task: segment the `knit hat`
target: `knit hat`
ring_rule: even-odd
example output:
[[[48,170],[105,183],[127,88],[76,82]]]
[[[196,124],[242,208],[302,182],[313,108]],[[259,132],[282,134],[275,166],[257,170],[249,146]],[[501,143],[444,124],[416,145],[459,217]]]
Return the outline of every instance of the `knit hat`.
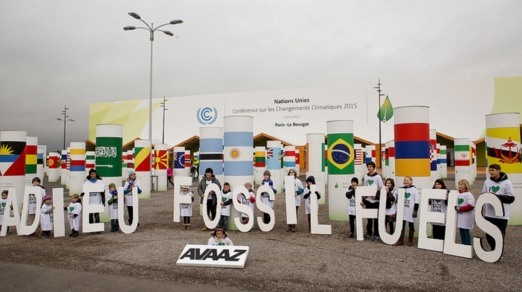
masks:
[[[93,172],[97,174],[97,171],[93,168],[89,170],[89,177]]]
[[[306,182],[311,182],[309,183],[315,184],[315,180],[314,176],[309,176],[306,180]]]
[[[211,173],[213,176],[213,172],[212,168],[207,168],[205,171],[205,173]]]
[[[47,201],[48,200],[52,200],[51,196],[47,195],[45,195],[42,200],[43,200],[43,202]]]
[[[270,178],[271,174],[269,170],[265,170],[263,174],[263,176],[269,176]]]

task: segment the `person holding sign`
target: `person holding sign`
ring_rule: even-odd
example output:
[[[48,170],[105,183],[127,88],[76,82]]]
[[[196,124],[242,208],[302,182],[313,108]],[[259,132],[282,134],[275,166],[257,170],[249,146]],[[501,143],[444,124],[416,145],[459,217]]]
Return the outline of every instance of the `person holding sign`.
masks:
[[[514,202],[515,198],[513,192],[513,187],[511,181],[508,180],[508,176],[503,172],[501,172],[501,167],[497,164],[491,164],[488,169],[490,176],[484,183],[482,193],[492,193],[498,197],[503,204],[504,214],[503,216],[495,216],[495,210],[491,204],[487,204],[485,208],[485,219],[498,227],[502,234],[503,238],[505,238],[505,234],[510,212],[510,205]],[[492,250],[496,249],[496,243],[493,237],[486,233],[486,239]]]
[[[207,186],[213,183],[217,185],[220,190],[222,188],[220,183],[218,179],[214,176],[212,168],[206,168],[204,178],[199,182],[198,189],[198,193],[200,197],[200,204],[203,204],[203,200],[205,192]],[[216,215],[217,201],[217,196],[213,191],[208,194],[206,205],[207,203],[207,214],[210,220],[214,220]],[[204,226],[202,229],[204,231],[208,229]]]
[[[311,213],[310,198],[311,192],[310,187],[311,185],[315,185],[315,180],[314,176],[309,176],[306,180],[307,185],[303,193],[303,197],[305,200],[305,213],[307,214],[308,222],[308,229],[310,232],[311,224]],[[315,191],[315,195],[317,196],[318,201],[321,197],[320,193],[317,191]]]
[[[290,176],[294,176],[294,185],[295,191],[294,198],[295,196],[296,215],[297,215],[299,207],[301,204],[301,195],[302,195],[304,191],[304,187],[302,183],[298,177],[296,172],[294,169],[290,169],[287,175]],[[287,231],[291,232],[295,232],[296,230],[296,225],[294,224],[288,224],[288,226]]]
[[[447,202],[447,196],[449,193],[449,189],[447,192],[446,199],[442,200],[430,199],[429,203],[431,206],[431,212],[443,213],[446,218],[448,200]],[[444,240],[445,236],[445,223],[432,223],[433,238],[435,239]],[[442,179],[436,179],[433,186],[433,189],[443,189],[447,190],[447,187]]]
[[[232,241],[222,227],[218,226],[211,235],[211,236],[208,241],[208,245],[215,246],[225,246],[223,245],[229,246],[233,246],[233,242]]]
[[[349,225],[350,231],[349,238],[354,238],[355,229],[356,213],[356,203],[355,192],[358,185],[359,181],[357,177],[353,177],[351,180],[351,185],[349,186],[347,191],[345,195],[348,200],[347,215],[348,213],[349,219]]]
[[[383,182],[382,178],[376,171],[376,165],[373,161],[366,163],[368,172],[364,177],[364,186],[375,186],[377,192],[375,196],[368,196],[364,198],[364,203],[367,209],[379,209],[379,197],[380,191],[383,186]],[[380,240],[379,239],[378,219],[368,218],[366,230],[366,237],[370,238],[374,241]]]
[[[459,229],[461,240],[461,244],[467,245],[471,245],[471,234],[470,230],[473,228],[475,200],[473,196],[470,192],[471,187],[466,179],[458,181],[458,188],[459,192],[457,200],[457,206],[454,207],[457,211],[457,226]]]
[[[413,185],[413,181],[411,177],[405,176],[403,182],[403,187],[401,187],[405,189],[404,197],[405,195],[403,214],[403,233],[406,228],[406,224],[408,224],[409,230],[408,236],[408,240],[406,243],[407,246],[413,246],[414,226],[414,221],[417,216],[417,212],[419,207],[419,197],[417,188]],[[403,236],[401,236],[398,242],[393,245],[397,246],[403,245],[405,240]]]

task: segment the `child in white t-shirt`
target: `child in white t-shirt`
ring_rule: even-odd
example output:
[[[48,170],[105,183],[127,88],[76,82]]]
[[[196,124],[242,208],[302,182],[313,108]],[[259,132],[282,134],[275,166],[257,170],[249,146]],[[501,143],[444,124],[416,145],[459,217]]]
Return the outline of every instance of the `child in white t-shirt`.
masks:
[[[71,230],[71,234],[68,236],[72,237],[76,237],[79,235],[79,231],[81,219],[81,215],[82,207],[80,200],[80,196],[77,194],[73,194],[71,197],[71,202],[67,208],[66,206],[66,209],[68,213],[68,218]]]
[[[8,191],[7,190],[3,190],[5,191],[2,191],[0,201],[0,231],[2,228],[4,214],[6,214],[6,216],[10,216],[10,210],[12,210],[12,204],[11,206],[7,206]],[[6,235],[9,231],[9,228],[7,226],[7,230]]]
[[[471,233],[470,231],[473,227],[474,217],[475,197],[470,193],[471,188],[468,181],[465,179],[458,181],[458,186],[459,192],[457,200],[457,206],[454,208],[458,211],[457,216],[457,226],[459,229],[461,241],[461,244],[467,245],[471,245]]]
[[[219,223],[219,227],[220,226],[225,230],[227,229],[228,221],[228,220],[230,216],[232,200],[232,193],[230,189],[230,184],[226,181],[223,186],[221,201],[219,204],[221,208],[221,215]]]
[[[239,202],[250,207],[253,211],[254,210],[255,196],[255,194],[252,188],[252,183],[248,182],[243,185],[247,188],[248,192],[247,194],[239,193],[238,198]],[[246,213],[242,213],[242,222],[243,224],[247,224],[249,222],[249,218],[247,214]]]
[[[403,182],[403,187],[401,187],[405,189],[404,197],[405,195],[403,214],[403,233],[406,229],[407,224],[409,229],[408,236],[408,240],[406,243],[407,246],[413,246],[414,226],[414,221],[417,216],[417,212],[419,207],[419,197],[417,188],[413,185],[413,181],[411,177],[405,176]],[[404,244],[404,237],[400,235],[398,242],[394,244],[396,246]]]
[[[191,199],[191,203],[184,203],[180,204],[180,215],[182,216],[183,220],[183,230],[187,230],[191,228],[190,227],[191,222],[190,222],[192,214],[192,202],[194,201],[194,197],[192,192],[190,190],[189,186],[185,185],[181,187],[181,195],[184,196],[189,196]]]
[[[359,181],[357,177],[353,177],[351,180],[351,185],[349,186],[347,191],[345,195],[348,200],[347,212],[349,217],[349,224],[350,232],[349,236],[350,238],[354,238],[355,229],[356,211],[356,203],[355,192],[358,185]]]
[[[116,186],[114,183],[110,183],[108,187],[109,189],[109,196],[108,200],[109,210],[111,221],[111,232],[115,232],[119,231],[118,209],[118,195],[117,191]]]
[[[226,245],[227,246],[233,246],[233,243],[228,236],[226,232],[223,228],[219,227],[217,227],[211,235],[211,236],[208,241],[208,245],[215,246],[222,246]]]
[[[52,206],[52,200],[50,196],[46,195],[43,199],[44,204],[42,205],[41,210],[40,218],[40,222],[42,233],[42,238],[49,238],[50,236],[51,230],[53,230],[53,214],[54,206]]]

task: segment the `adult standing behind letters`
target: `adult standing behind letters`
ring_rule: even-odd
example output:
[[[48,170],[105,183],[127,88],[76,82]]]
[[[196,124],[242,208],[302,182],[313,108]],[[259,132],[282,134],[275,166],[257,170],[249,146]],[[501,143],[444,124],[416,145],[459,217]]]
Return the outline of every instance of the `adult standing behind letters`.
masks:
[[[92,205],[98,205],[103,204],[104,207],[105,205],[105,192],[103,191],[101,192],[93,192],[89,193],[89,204]],[[105,188],[104,182],[101,178],[97,173],[95,169],[90,169],[89,174],[86,179],[86,183],[99,184],[100,184]],[[89,223],[100,223],[100,214],[98,213],[90,213],[89,216]]]
[[[492,193],[496,195],[503,204],[504,214],[503,216],[496,216],[494,208],[490,204],[486,204],[485,209],[485,219],[498,227],[501,232],[504,240],[507,225],[510,213],[510,204],[514,202],[515,198],[513,192],[513,187],[511,181],[508,180],[508,176],[503,172],[501,172],[501,167],[497,164],[492,164],[487,168],[491,177],[484,182],[482,193]],[[486,234],[487,241],[491,248],[492,251],[496,248],[496,243],[493,237],[488,234]]]
[[[216,184],[221,190],[221,185],[218,179],[214,176],[212,168],[206,168],[204,178],[199,182],[198,189],[198,193],[200,197],[200,204],[204,203],[203,202],[206,187],[212,183]],[[216,215],[217,201],[217,196],[213,190],[208,195],[206,204],[207,206],[207,214],[212,221]],[[202,230],[208,230],[204,226]]]

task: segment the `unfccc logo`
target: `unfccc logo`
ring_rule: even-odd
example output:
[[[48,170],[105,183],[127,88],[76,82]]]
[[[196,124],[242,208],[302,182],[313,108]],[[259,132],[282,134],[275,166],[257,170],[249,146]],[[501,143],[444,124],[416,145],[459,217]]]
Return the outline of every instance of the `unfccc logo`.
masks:
[[[197,114],[197,118],[200,123],[200,124],[204,125],[213,124],[216,120],[218,115],[217,111],[215,107],[203,107],[198,109]]]

